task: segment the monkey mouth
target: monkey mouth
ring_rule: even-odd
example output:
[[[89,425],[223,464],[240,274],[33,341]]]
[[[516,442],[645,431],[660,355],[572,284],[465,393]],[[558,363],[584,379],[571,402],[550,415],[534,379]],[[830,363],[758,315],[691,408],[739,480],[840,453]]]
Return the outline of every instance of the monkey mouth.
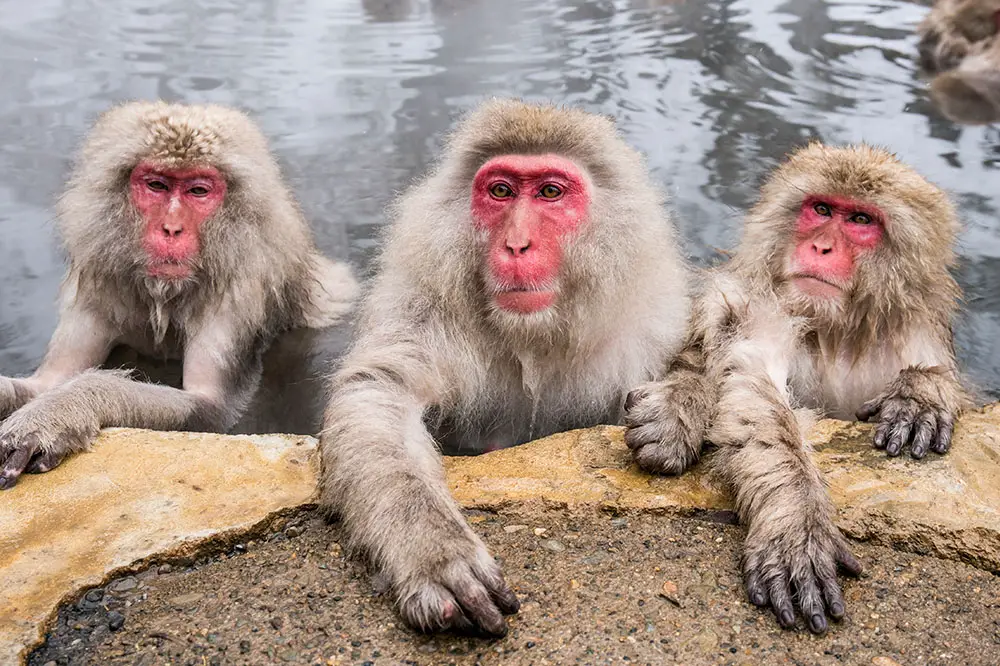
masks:
[[[556,292],[543,286],[505,286],[496,290],[493,295],[493,302],[502,310],[519,314],[531,314],[540,312],[552,306],[556,299]]]
[[[186,262],[170,260],[162,260],[148,263],[146,267],[146,272],[149,277],[170,280],[179,280],[186,279],[192,276],[193,270],[191,266]]]
[[[838,298],[844,293],[844,287],[836,283],[815,275],[803,273],[797,273],[790,276],[790,280],[798,292],[802,293],[808,296],[823,298]]]

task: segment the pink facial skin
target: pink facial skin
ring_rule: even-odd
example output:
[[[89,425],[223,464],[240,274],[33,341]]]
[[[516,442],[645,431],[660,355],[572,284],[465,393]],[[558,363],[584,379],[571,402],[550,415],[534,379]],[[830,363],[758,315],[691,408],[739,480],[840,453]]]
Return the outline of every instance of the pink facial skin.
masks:
[[[885,217],[879,208],[869,203],[836,196],[809,196],[803,202],[796,224],[796,245],[792,257],[791,280],[802,293],[821,298],[838,298],[852,280],[856,258],[879,246],[885,229]]]
[[[559,273],[564,237],[574,231],[587,216],[591,198],[589,182],[573,161],[556,155],[510,155],[493,158],[481,167],[474,178],[471,199],[471,211],[476,227],[489,233],[488,266],[494,289],[494,302],[501,309],[517,313],[528,314],[543,311],[555,303],[558,294],[553,288]]]
[[[222,204],[227,188],[225,180],[217,169],[207,166],[178,169],[167,168],[150,162],[142,162],[133,169],[130,178],[131,199],[145,223],[143,246],[147,256],[147,275],[167,279],[184,279],[192,274],[191,261],[197,257],[200,248],[199,237],[201,226]]]

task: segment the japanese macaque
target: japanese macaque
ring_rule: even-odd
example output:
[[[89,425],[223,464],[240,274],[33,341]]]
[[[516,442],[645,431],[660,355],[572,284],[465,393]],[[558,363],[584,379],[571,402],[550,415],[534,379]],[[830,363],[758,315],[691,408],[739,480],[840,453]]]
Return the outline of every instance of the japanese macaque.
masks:
[[[58,204],[59,226],[70,263],[62,286],[60,320],[39,370],[29,378],[0,378],[0,476],[0,488],[13,487],[22,471],[43,472],[53,468],[69,453],[86,449],[103,426],[224,431],[235,424],[253,395],[261,370],[261,356],[275,335],[288,328],[328,326],[348,311],[357,288],[348,266],[325,259],[317,252],[308,226],[286,185],[260,131],[245,114],[224,107],[138,102],[118,107],[102,115],[84,144],[67,189]],[[183,389],[135,381],[124,371],[98,369],[117,345],[125,345],[150,356],[183,358]]]
[[[674,229],[639,154],[622,142],[609,119],[575,110],[496,99],[483,104],[459,125],[434,172],[397,200],[371,292],[366,296],[357,328],[360,334],[331,383],[332,392],[321,437],[323,469],[322,502],[342,519],[351,547],[365,554],[388,586],[406,623],[425,631],[456,630],[501,635],[508,629],[503,615],[517,611],[519,603],[484,544],[466,523],[446,486],[439,452],[476,453],[510,446],[564,429],[619,422],[627,390],[662,375],[683,338],[689,305],[685,287],[687,268],[680,255]]]
[[[640,465],[653,472],[679,474],[698,460],[705,439],[719,447],[710,464],[733,491],[738,514],[748,528],[742,565],[748,598],[757,606],[771,605],[782,627],[794,626],[796,604],[811,631],[822,634],[828,627],[826,615],[840,620],[846,611],[837,576],[838,565],[856,576],[862,568],[832,520],[833,505],[802,436],[815,412],[839,418],[875,419],[874,446],[895,457],[908,447],[913,459],[949,450],[955,416],[970,402],[957,371],[950,326],[961,292],[949,272],[954,262],[953,245],[959,224],[947,195],[885,151],[867,146],[836,148],[815,143],[794,153],[764,184],[759,202],[749,213],[741,246],[728,264],[706,273],[704,287],[695,303],[689,337],[664,381],[643,386],[629,395],[626,439]]]
[[[945,116],[956,122],[971,124],[985,124],[1000,121],[1000,38],[994,38],[986,48],[979,49],[965,58],[956,68],[938,75],[931,82],[930,88],[932,98]]]
[[[1000,33],[1000,0],[938,0],[918,27],[917,31],[919,36],[918,50],[922,67],[932,73],[942,72],[958,67],[967,57],[988,49]]]

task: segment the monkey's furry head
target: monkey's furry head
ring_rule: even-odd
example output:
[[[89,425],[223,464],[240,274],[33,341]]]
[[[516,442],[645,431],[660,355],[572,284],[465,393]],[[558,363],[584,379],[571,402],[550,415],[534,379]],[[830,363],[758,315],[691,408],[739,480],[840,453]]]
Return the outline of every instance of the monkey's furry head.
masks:
[[[884,233],[880,245],[856,259],[854,276],[844,302],[832,309],[828,304],[806,314],[853,318],[855,327],[869,335],[925,313],[928,303],[936,304],[937,312],[952,312],[959,290],[949,271],[955,263],[955,241],[960,225],[948,196],[887,150],[864,144],[835,147],[815,142],[795,151],[766,179],[759,201],[748,214],[744,233],[734,266],[746,274],[781,285],[786,278],[784,270],[796,238],[796,222],[806,196],[837,196],[873,204],[884,214]]]
[[[134,294],[134,299],[159,306],[166,300],[180,308],[182,301],[203,300],[225,293],[266,294],[245,309],[260,318],[264,301],[283,290],[293,271],[301,271],[313,246],[309,229],[270,152],[264,135],[246,114],[225,106],[167,103],[159,100],[124,103],[103,113],[88,134],[77,157],[67,189],[58,201],[59,227],[70,261],[70,271],[75,279],[105,284],[106,288]],[[145,274],[146,256],[141,243],[145,224],[131,200],[129,181],[133,168],[145,160],[173,169],[201,166],[215,167],[228,184],[223,202],[199,231],[199,248],[192,278],[177,284],[158,285]]]
[[[513,339],[522,336],[563,339],[577,331],[604,332],[595,313],[615,312],[624,303],[632,303],[637,289],[656,289],[683,294],[686,266],[678,252],[674,228],[663,207],[664,195],[651,179],[642,156],[620,137],[612,119],[580,110],[508,99],[491,99],[479,105],[461,120],[449,138],[439,161],[427,177],[410,188],[390,209],[393,220],[379,263],[385,276],[407,271],[403,282],[413,285],[445,310],[499,326]],[[586,219],[564,241],[557,302],[549,310],[528,316],[498,312],[490,308],[491,292],[485,285],[486,239],[476,233],[471,207],[472,181],[479,168],[494,156],[554,154],[571,159],[592,183],[592,194]],[[635,275],[655,275],[656,284],[636,287]],[[606,327],[619,326],[618,320],[608,315]]]

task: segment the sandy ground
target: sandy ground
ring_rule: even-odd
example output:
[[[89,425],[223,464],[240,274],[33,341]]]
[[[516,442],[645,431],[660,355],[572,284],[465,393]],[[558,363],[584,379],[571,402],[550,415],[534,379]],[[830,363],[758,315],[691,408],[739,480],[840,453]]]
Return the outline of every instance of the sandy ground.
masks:
[[[802,628],[782,632],[769,612],[758,610],[746,601],[737,571],[741,528],[709,520],[634,514],[614,516],[594,511],[573,511],[530,505],[497,513],[469,512],[469,520],[503,562],[507,579],[522,600],[522,611],[511,619],[508,637],[497,640],[417,634],[403,627],[388,601],[361,565],[343,555],[340,530],[307,511],[288,522],[283,532],[238,546],[233,552],[186,564],[162,565],[91,590],[61,611],[46,644],[31,654],[31,665],[74,664],[515,664],[872,664],[876,666],[939,664],[1000,664],[1000,577],[965,565],[859,544],[854,549],[867,568],[861,579],[844,581],[849,617],[819,638]],[[677,604],[661,596],[665,585]]]

